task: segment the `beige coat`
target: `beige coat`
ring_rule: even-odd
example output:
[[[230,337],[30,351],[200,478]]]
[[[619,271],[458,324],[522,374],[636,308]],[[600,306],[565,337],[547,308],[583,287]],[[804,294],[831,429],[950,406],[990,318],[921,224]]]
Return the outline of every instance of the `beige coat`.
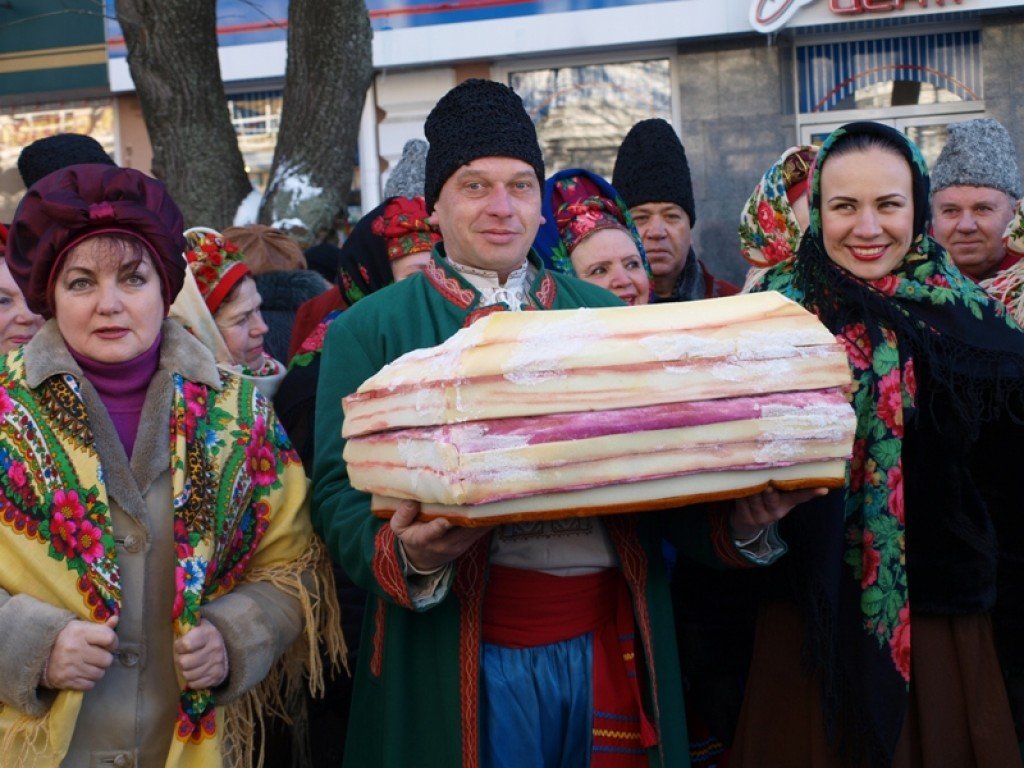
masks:
[[[123,591],[121,614],[118,628],[119,648],[113,664],[94,688],[85,695],[69,752],[62,764],[70,768],[163,766],[170,745],[180,689],[173,663],[171,618],[174,590],[173,518],[170,485],[169,423],[172,392],[171,371],[219,389],[217,367],[210,353],[174,321],[164,322],[159,368],[149,387],[130,463],[105,408],[66,348],[53,320],[48,322],[26,348],[26,376],[33,387],[56,373],[77,374],[107,481]],[[303,626],[299,602],[267,584],[244,584],[203,607],[202,616],[215,625],[224,638],[229,658],[229,678],[214,694],[218,704],[229,703],[262,680],[275,660],[288,648]],[[74,615],[24,595],[13,596],[0,590],[0,698],[34,717],[45,713],[53,696],[37,685],[57,634]]]

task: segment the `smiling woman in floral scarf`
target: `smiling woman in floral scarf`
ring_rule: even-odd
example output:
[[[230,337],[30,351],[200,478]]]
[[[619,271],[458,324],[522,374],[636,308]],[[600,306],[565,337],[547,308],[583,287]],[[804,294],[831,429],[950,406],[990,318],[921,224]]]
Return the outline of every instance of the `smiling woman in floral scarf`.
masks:
[[[873,123],[853,123],[836,130],[824,143],[812,174],[810,224],[796,258],[777,265],[762,278],[760,290],[777,290],[815,312],[847,348],[853,380],[852,397],[859,424],[846,488],[796,514],[785,535],[791,553],[778,576],[779,599],[762,608],[746,698],[730,766],[797,765],[804,766],[1021,765],[995,643],[1001,643],[1003,669],[1014,690],[1024,651],[1021,621],[1024,524],[1013,494],[1016,477],[1007,465],[1020,443],[1024,370],[1024,336],[998,305],[954,268],[945,252],[927,236],[928,178],[919,150],[898,131]]]
[[[160,183],[133,170],[101,165],[76,165],[42,178],[27,193],[16,212],[6,257],[30,307],[49,320],[30,343],[0,359],[0,676],[0,766],[154,765],[182,768],[246,765],[251,761],[255,725],[265,711],[281,709],[281,691],[294,695],[306,671],[319,684],[318,638],[336,663],[343,649],[328,565],[308,520],[305,474],[270,406],[250,381],[218,369],[213,356],[194,338],[166,315],[185,278],[181,214]]]
[[[544,219],[533,244],[547,268],[571,275],[609,290],[629,306],[648,304],[651,298],[650,268],[641,239],[628,208],[610,183],[596,173],[582,169],[568,169],[556,173],[545,181],[542,205]]]

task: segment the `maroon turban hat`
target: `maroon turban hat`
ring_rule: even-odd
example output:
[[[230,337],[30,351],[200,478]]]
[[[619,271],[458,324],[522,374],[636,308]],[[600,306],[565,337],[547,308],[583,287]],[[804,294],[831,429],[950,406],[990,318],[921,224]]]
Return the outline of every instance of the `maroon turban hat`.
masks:
[[[8,238],[7,259],[12,276],[21,289],[31,310],[48,318],[53,316],[53,286],[64,256],[70,248],[90,237],[103,234],[117,234],[136,238],[146,246],[161,277],[165,308],[170,306],[183,284],[186,264],[183,254],[186,246],[182,214],[162,183],[136,170],[101,164],[81,164],[67,167],[46,175],[30,188],[17,208]]]

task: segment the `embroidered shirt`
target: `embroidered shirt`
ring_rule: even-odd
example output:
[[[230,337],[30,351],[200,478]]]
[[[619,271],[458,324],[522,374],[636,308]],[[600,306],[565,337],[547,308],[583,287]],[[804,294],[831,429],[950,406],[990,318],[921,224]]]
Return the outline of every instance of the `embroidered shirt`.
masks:
[[[502,284],[497,272],[464,265],[455,261],[449,255],[448,264],[481,294],[481,305],[490,305],[500,303],[506,304],[512,311],[519,311],[527,300],[527,293],[537,274],[536,268],[527,262],[511,272]]]

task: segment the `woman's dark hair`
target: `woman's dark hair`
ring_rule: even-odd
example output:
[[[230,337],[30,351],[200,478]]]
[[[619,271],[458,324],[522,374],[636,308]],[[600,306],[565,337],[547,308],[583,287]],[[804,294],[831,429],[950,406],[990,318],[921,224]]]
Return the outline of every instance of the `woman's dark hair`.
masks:
[[[828,154],[829,158],[843,155],[853,151],[863,151],[875,148],[890,151],[903,156],[905,149],[904,144],[892,135],[877,133],[856,133],[848,132],[838,137],[831,146]]]

